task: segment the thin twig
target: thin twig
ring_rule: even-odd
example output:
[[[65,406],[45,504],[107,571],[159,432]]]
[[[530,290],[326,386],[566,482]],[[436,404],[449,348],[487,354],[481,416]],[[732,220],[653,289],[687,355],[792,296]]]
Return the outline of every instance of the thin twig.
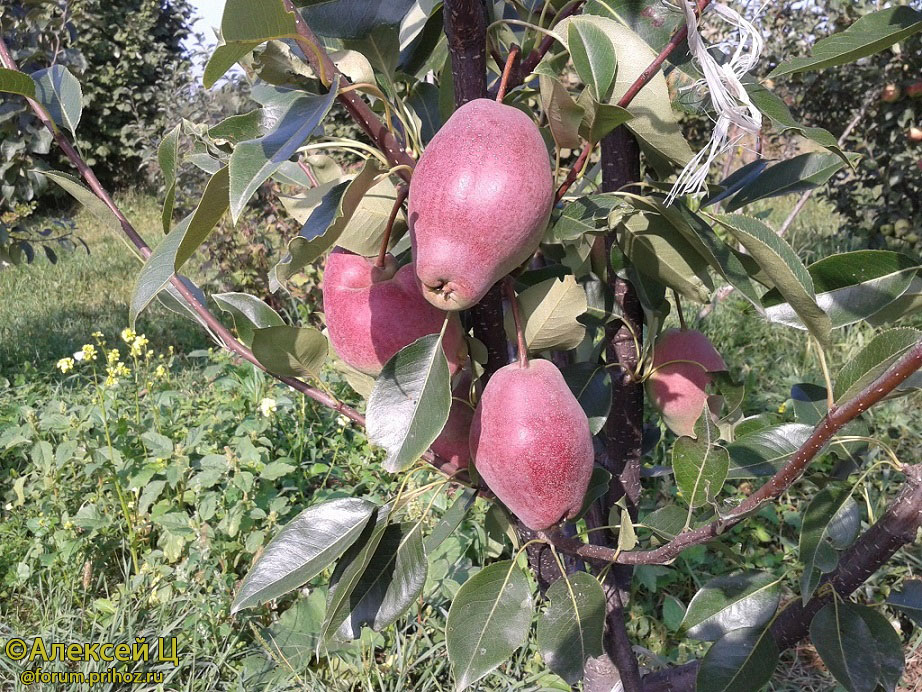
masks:
[[[528,361],[527,348],[524,333],[517,297],[515,293],[513,279],[508,275],[504,281],[504,288],[508,302],[509,302],[515,328],[517,340],[518,362],[520,367],[524,368],[528,368]]]
[[[380,268],[384,266],[387,253],[394,224],[403,204],[407,197],[409,189],[407,185],[399,185],[396,196],[385,230],[378,256],[375,265]]]
[[[517,63],[521,50],[518,45],[513,44],[509,52],[502,75],[500,84],[497,92],[496,101],[502,103],[508,88],[510,76]]]

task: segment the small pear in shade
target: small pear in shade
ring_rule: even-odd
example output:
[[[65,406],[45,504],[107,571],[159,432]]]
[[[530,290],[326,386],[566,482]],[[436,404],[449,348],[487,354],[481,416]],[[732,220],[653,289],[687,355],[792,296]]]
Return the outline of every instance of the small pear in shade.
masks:
[[[382,267],[376,266],[375,261],[336,247],[326,261],[322,288],[327,330],[332,347],[345,363],[368,375],[377,376],[388,360],[400,350],[423,336],[440,333],[446,314],[424,299],[412,263],[399,268],[394,257],[388,253]],[[452,314],[442,342],[451,373],[457,372],[465,360],[467,350],[458,316]]]
[[[645,383],[647,393],[655,408],[660,412],[667,427],[677,435],[695,437],[695,425],[707,405],[708,399],[707,388],[712,378],[712,373],[726,370],[726,366],[721,356],[703,333],[695,330],[670,329],[663,332],[656,341],[653,352],[653,371]]]
[[[531,530],[544,530],[567,518],[573,518],[581,508],[592,472],[594,455],[592,437],[587,417],[556,366],[546,360],[534,359],[524,364],[514,363],[499,369],[488,382],[475,412],[471,430],[471,449],[478,472],[496,496]]]
[[[477,304],[497,281],[528,259],[536,251],[545,231],[554,201],[554,186],[548,149],[534,121],[520,110],[486,99],[476,99],[459,108],[432,139],[415,168],[409,188],[408,216],[417,274],[424,288],[425,296],[433,305],[445,310],[463,310]]]
[[[474,414],[474,407],[471,402],[471,389],[472,377],[469,369],[464,369],[456,377],[452,390],[452,402],[448,419],[440,435],[432,445],[431,449],[438,455],[460,469],[467,468],[471,457],[470,446],[470,430]]]

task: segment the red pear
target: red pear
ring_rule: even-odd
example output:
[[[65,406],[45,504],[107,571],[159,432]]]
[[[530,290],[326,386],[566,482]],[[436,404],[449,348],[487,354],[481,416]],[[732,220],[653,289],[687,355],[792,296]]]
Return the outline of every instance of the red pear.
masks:
[[[899,86],[895,84],[886,84],[881,91],[881,101],[888,103],[893,103],[899,100],[902,96],[902,92]]]
[[[374,260],[336,248],[327,259],[323,280],[323,302],[329,338],[334,350],[344,362],[362,372],[376,377],[387,361],[401,349],[426,335],[440,333],[446,314],[424,300],[412,263],[398,268],[395,258],[387,254],[383,268],[375,266]],[[461,368],[467,353],[459,318],[453,314],[446,329],[443,345],[452,374]]]
[[[432,445],[432,450],[439,456],[453,464],[458,468],[467,468],[471,457],[470,446],[470,431],[474,413],[474,407],[471,402],[471,375],[469,370],[463,370],[458,376],[452,391],[452,403],[448,419],[442,432]]]
[[[471,430],[471,449],[478,472],[498,498],[531,530],[544,530],[565,518],[572,518],[581,508],[593,468],[593,442],[587,417],[557,368],[550,361],[537,359],[524,366],[514,363],[501,368],[490,378],[475,412]]]
[[[660,334],[653,351],[653,372],[646,382],[646,390],[655,407],[662,415],[667,427],[677,435],[694,437],[695,425],[706,406],[708,397],[706,389],[711,380],[711,373],[726,370],[726,366],[722,358],[705,335],[698,331],[671,329]]]
[[[409,188],[408,211],[417,274],[423,285],[426,299],[443,310],[465,310],[480,301],[493,284],[533,255],[544,233],[554,201],[554,187],[547,147],[535,123],[521,110],[485,99],[476,99],[458,109],[433,138],[416,165]]]

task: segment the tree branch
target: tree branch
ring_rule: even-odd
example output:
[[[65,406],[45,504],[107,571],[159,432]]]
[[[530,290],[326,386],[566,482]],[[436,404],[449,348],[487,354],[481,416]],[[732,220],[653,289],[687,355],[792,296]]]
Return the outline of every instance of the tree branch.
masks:
[[[717,537],[734,526],[764,503],[777,498],[800,477],[812,461],[840,429],[890,394],[922,366],[922,341],[920,341],[886,371],[858,394],[840,406],[833,408],[817,426],[809,438],[771,479],[743,501],[729,516],[697,529],[684,531],[662,547],[651,550],[625,552],[618,554],[614,551],[567,538],[552,530],[543,534],[558,550],[590,560],[626,564],[665,564],[673,560],[684,550]]]
[[[830,584],[841,598],[846,598],[893,557],[901,547],[915,541],[918,530],[922,525],[922,464],[903,468],[907,479],[900,492],[877,522],[866,531],[855,543],[840,556],[837,569],[823,578],[821,584]],[[808,636],[810,623],[817,612],[832,600],[832,595],[828,590],[818,589],[817,594],[804,606],[799,598],[789,602],[772,624],[771,633],[780,652]],[[644,679],[643,692],[692,692],[699,665],[697,660],[684,665],[647,675]]]
[[[286,385],[322,405],[345,416],[355,423],[364,427],[365,423],[364,416],[331,395],[298,379],[271,373],[257,360],[249,348],[239,341],[197,297],[181,278],[174,274],[170,282],[204,324],[219,338],[224,348],[242,358]],[[91,190],[105,205],[119,221],[122,229],[142,260],[151,256],[151,249],[113,200],[100,182],[92,169],[79,154],[65,135],[53,122],[40,104],[30,98],[26,100],[39,120],[52,134],[57,144],[78,171]],[[423,456],[424,460],[446,475],[461,483],[470,484],[470,480],[466,472],[458,469],[455,465],[429,451]],[[0,63],[9,70],[19,70],[4,40],[0,36]]]
[[[337,98],[345,107],[356,122],[385,155],[392,166],[408,166],[411,170],[415,165],[415,160],[409,155],[387,127],[362,98],[355,89],[338,93]],[[340,89],[352,83],[336,67],[320,41],[304,20],[301,14],[290,0],[283,0],[286,10],[294,14],[298,33],[297,41],[315,72],[324,84],[329,87],[335,75],[340,75]],[[397,172],[405,181],[409,181],[411,173],[404,168]]]

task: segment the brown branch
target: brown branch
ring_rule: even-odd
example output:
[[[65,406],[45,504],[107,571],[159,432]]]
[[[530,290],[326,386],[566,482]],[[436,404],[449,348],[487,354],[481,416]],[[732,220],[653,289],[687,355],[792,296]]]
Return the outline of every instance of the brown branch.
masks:
[[[524,82],[525,78],[529,75],[540,62],[551,48],[555,42],[555,37],[545,35],[536,49],[532,51],[521,63],[513,78],[513,83],[509,88],[511,89]],[[551,27],[557,25],[564,19],[580,11],[586,0],[574,0],[567,5],[563,7],[553,20]]]
[[[393,134],[362,98],[355,89],[344,92],[340,92],[337,98],[345,107],[356,122],[385,155],[392,166],[406,166],[411,170],[416,162],[408,153]],[[321,43],[305,21],[291,0],[283,0],[286,11],[294,13],[298,35],[297,41],[314,71],[325,85],[329,86],[336,75],[340,75],[340,88],[348,86],[352,83],[336,67]],[[402,169],[397,173],[406,181],[410,181],[410,170]]]
[[[202,321],[219,339],[225,348],[281,382],[328,408],[347,417],[355,423],[364,427],[365,423],[364,416],[331,395],[296,378],[278,375],[270,372],[256,359],[251,350],[238,340],[198,298],[179,276],[174,274],[170,281],[189,306]],[[31,99],[26,99],[39,120],[52,134],[57,144],[77,170],[92,191],[118,219],[123,231],[137,251],[140,258],[147,259],[152,253],[151,249],[113,200],[100,182],[92,169],[79,154],[65,135],[53,122],[40,104]],[[422,458],[444,474],[462,483],[469,483],[467,473],[429,451]],[[0,36],[0,63],[9,70],[19,70],[12,57],[4,40]]]
[[[905,467],[906,483],[878,521],[865,532],[853,545],[840,556],[837,569],[823,578],[820,584],[830,584],[841,598],[847,598],[871,576],[887,563],[900,548],[915,541],[918,530],[922,525],[922,465]],[[789,648],[808,636],[810,623],[817,612],[831,601],[832,595],[828,589],[819,589],[814,597],[804,606],[799,598],[789,602],[773,623],[770,631],[779,651]],[[692,692],[695,688],[695,680],[699,664],[695,661],[677,667],[649,674],[644,679],[643,692]]]
[[[496,97],[497,102],[502,103],[509,87],[510,76],[513,70],[516,66],[520,55],[520,47],[514,43],[508,54],[502,74]]]
[[[615,551],[564,537],[555,531],[545,532],[544,536],[560,550],[589,560],[627,564],[665,564],[673,560],[685,549],[712,540],[734,526],[764,503],[777,498],[797,481],[815,457],[832,439],[838,431],[862,413],[881,401],[922,367],[922,341],[921,340],[893,365],[858,394],[840,406],[833,408],[817,426],[809,438],[774,476],[740,504],[731,515],[700,528],[682,532],[665,545],[652,550],[624,552],[618,555]]]

